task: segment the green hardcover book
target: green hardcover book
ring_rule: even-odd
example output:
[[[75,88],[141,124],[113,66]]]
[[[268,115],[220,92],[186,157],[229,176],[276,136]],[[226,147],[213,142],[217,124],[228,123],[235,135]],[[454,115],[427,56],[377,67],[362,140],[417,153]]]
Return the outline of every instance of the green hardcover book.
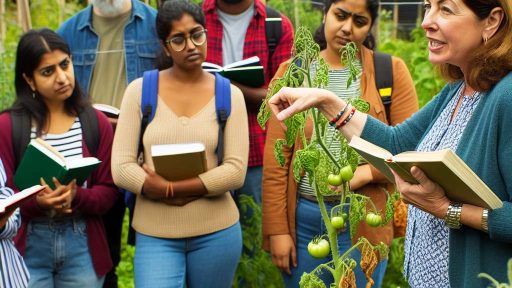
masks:
[[[56,188],[51,178],[56,177],[62,185],[70,183],[73,179],[77,179],[77,185],[82,185],[91,173],[101,162],[101,161],[94,157],[90,157],[70,159],[66,159],[54,148],[42,139],[35,139],[30,142],[19,164],[14,177],[14,182],[18,189],[24,189],[41,183],[39,178],[43,178],[46,183],[53,189]]]
[[[231,80],[247,86],[254,87],[261,87],[264,83],[264,70],[262,65],[261,65],[259,57],[255,56],[249,58],[226,65],[224,67],[211,63],[205,61],[202,65],[204,70],[209,72],[218,73]]]

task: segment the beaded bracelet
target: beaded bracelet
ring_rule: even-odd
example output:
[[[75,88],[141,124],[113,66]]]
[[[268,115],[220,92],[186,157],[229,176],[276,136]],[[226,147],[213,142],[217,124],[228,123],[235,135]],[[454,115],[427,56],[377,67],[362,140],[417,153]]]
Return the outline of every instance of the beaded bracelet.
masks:
[[[339,129],[346,125],[351,119],[355,113],[356,109],[354,106],[350,112],[347,117],[336,126],[336,129]]]
[[[346,111],[350,104],[348,103],[347,102],[345,106],[330,122],[329,120],[329,124],[331,127],[335,127],[337,122],[339,121],[342,116]]]

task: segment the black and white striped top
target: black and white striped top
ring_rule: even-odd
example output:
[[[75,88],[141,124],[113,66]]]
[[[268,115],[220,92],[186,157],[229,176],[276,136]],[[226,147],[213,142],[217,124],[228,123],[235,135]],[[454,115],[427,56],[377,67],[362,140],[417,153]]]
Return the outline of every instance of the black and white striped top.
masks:
[[[344,68],[342,69],[335,69],[329,70],[329,82],[326,89],[334,93],[342,99],[360,98],[360,77],[357,77],[348,88],[346,84],[349,76],[349,68]],[[339,158],[340,149],[341,145],[338,131],[334,127],[328,126],[326,133],[326,145],[335,158]],[[314,190],[309,183],[309,179],[306,173],[301,179],[298,186],[298,193],[312,196],[316,196]],[[361,63],[359,61],[354,64],[361,70],[362,68]],[[314,131],[312,137],[314,137]]]
[[[12,239],[16,234],[21,224],[21,219],[19,209],[16,210],[6,223],[3,229],[0,229],[0,287],[5,288],[10,287],[8,288],[28,287],[29,273],[25,265],[22,257],[14,246]],[[11,189],[5,186],[7,179],[3,164],[0,159],[0,201],[10,196],[14,193]]]
[[[71,127],[67,132],[60,134],[43,134],[41,138],[61,153],[66,159],[81,158],[83,157],[82,140],[82,131],[81,124],[78,117],[75,120],[75,121]],[[34,126],[31,131],[31,139],[36,139],[36,130]]]

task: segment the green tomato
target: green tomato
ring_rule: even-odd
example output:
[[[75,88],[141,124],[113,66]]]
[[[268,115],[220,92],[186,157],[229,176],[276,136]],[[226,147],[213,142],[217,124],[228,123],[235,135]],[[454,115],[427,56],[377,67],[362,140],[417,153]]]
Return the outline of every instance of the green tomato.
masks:
[[[345,222],[342,216],[335,216],[331,218],[331,225],[336,229],[341,229],[345,227]]]
[[[366,222],[369,226],[373,227],[377,227],[381,225],[382,223],[382,216],[378,214],[371,212],[366,215]]]
[[[342,184],[343,182],[342,176],[337,174],[329,174],[327,180],[328,184],[334,186],[338,186]]]
[[[349,165],[348,165],[341,168],[340,173],[339,173],[342,178],[342,180],[346,182],[350,181],[353,177],[354,175],[352,169],[353,168]]]
[[[328,241],[325,239],[313,239],[308,245],[308,251],[311,256],[317,259],[321,259],[329,255],[330,250],[330,246]]]
[[[348,218],[348,214],[344,212],[341,214],[344,220],[347,220]]]

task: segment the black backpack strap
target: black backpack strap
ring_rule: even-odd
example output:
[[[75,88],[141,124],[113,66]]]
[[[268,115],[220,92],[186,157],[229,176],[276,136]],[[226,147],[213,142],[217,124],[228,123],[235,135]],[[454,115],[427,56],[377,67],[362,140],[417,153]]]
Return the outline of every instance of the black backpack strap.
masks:
[[[24,113],[24,111],[13,111],[10,113],[11,119],[11,129],[13,149],[15,160],[15,167],[17,167],[20,162],[27,147],[30,141],[31,125],[31,119],[28,113]]]
[[[265,28],[267,44],[268,49],[269,53],[269,59],[271,59],[274,53],[276,48],[280,41],[282,34],[282,19],[281,14],[277,11],[267,6],[266,5],[266,10],[267,16],[265,20]]]
[[[99,143],[99,124],[97,116],[96,111],[92,106],[88,106],[82,110],[78,115],[82,128],[83,137],[90,154],[96,157]]]
[[[383,53],[378,52],[374,52],[375,83],[378,91],[381,97],[382,102],[384,105],[387,119],[390,121],[390,107],[392,102],[391,98],[393,86],[393,75],[392,60],[391,55]]]

